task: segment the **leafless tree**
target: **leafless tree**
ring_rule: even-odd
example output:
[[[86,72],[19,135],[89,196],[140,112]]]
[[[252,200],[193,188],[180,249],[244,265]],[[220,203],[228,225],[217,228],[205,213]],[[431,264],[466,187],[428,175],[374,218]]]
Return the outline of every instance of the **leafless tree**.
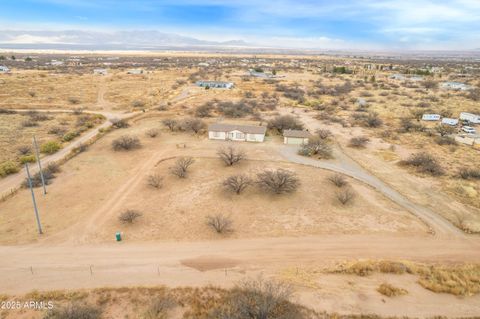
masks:
[[[154,138],[158,136],[159,132],[159,130],[155,128],[150,128],[152,129],[149,129],[144,133],[148,136],[152,138]]]
[[[325,139],[321,139],[317,137],[312,137],[314,138],[310,138],[308,143],[301,146],[301,147],[298,153],[301,155],[306,156],[312,156],[316,155],[317,157],[325,159],[329,159],[333,157],[332,150],[330,146]]]
[[[246,153],[242,150],[236,149],[236,148],[232,146],[228,146],[228,147],[221,148],[217,150],[217,153],[227,166],[231,166],[240,161],[246,158]]]
[[[355,194],[351,189],[347,188],[346,189],[339,191],[336,195],[337,198],[339,202],[343,205],[345,205],[352,201],[355,196]]]
[[[337,187],[340,188],[348,184],[344,176],[340,174],[335,174],[331,176],[327,179],[332,183]]]
[[[299,179],[294,172],[282,169],[278,169],[276,170],[265,170],[257,174],[257,182],[260,187],[265,190],[270,191],[276,194],[289,193],[293,192],[299,187],[300,183]]]
[[[186,119],[182,121],[181,125],[181,129],[185,131],[190,131],[196,134],[197,134],[204,130],[206,126],[205,122],[197,118],[189,118],[191,119]]]
[[[169,128],[170,131],[175,131],[178,125],[178,122],[176,120],[172,119],[164,119],[162,122],[165,126]]]
[[[147,181],[149,186],[159,189],[160,188],[163,186],[163,177],[157,174],[151,174],[153,175],[149,175]]]
[[[186,178],[188,169],[195,161],[192,157],[183,157],[178,159],[173,167],[169,167],[172,174],[180,178]]]
[[[127,121],[123,119],[114,118],[109,121],[111,122],[113,127],[118,128],[125,128],[129,127],[129,125]]]
[[[228,177],[223,183],[223,185],[228,189],[236,193],[237,194],[239,194],[249,186],[253,183],[252,182],[251,180],[248,176],[244,175],[235,175]]]
[[[212,216],[208,216],[206,221],[207,225],[213,229],[218,233],[220,234],[224,234],[233,231],[232,226],[232,222],[230,218],[225,216],[221,214],[219,214]]]
[[[369,138],[368,137],[360,136],[359,137],[355,137],[351,138],[349,142],[349,146],[357,148],[364,148],[369,140]]]
[[[331,131],[327,129],[318,129],[317,131],[316,129],[316,134],[319,138],[323,140],[328,139],[333,135]]]
[[[138,148],[141,146],[140,141],[137,137],[134,136],[124,135],[112,141],[112,146],[115,151],[125,150],[129,150],[133,149]]]
[[[443,125],[438,125],[435,129],[442,137],[448,135],[453,134],[455,132],[455,128],[451,126]]]
[[[120,214],[118,218],[121,223],[128,224],[133,224],[136,220],[137,219],[143,215],[139,212],[135,210],[127,209],[129,210],[127,210]]]
[[[27,155],[32,153],[32,149],[31,146],[27,145],[23,145],[18,148],[18,151],[20,155]]]

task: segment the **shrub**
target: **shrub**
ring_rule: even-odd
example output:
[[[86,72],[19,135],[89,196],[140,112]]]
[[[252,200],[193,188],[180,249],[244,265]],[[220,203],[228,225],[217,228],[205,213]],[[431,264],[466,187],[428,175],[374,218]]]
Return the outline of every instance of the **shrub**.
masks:
[[[173,309],[176,305],[175,301],[171,297],[165,296],[157,297],[153,299],[145,312],[144,316],[141,318],[148,319],[168,319],[168,315],[169,311]]]
[[[40,147],[40,151],[43,153],[47,154],[51,154],[55,153],[59,150],[61,149],[61,145],[59,142],[55,141],[50,141],[43,143]]]
[[[129,209],[120,214],[118,218],[121,223],[126,224],[133,224],[138,218],[142,216],[142,215],[139,211]]]
[[[132,103],[132,107],[138,108],[143,107],[145,106],[145,102],[140,100],[134,100]]]
[[[130,150],[141,147],[141,145],[140,141],[137,137],[133,136],[124,135],[112,141],[112,146],[115,151],[128,150]]]
[[[36,162],[36,158],[35,155],[23,155],[25,156],[21,156],[19,160],[21,164],[30,163]]]
[[[331,131],[327,129],[319,129],[315,132],[318,137],[323,140],[328,139],[333,135]]]
[[[237,163],[246,158],[245,152],[241,150],[239,150],[232,146],[227,146],[229,147],[217,149],[217,152],[218,156],[222,159],[227,166],[232,166],[236,163]]]
[[[164,125],[170,129],[170,131],[174,131],[177,127],[178,123],[176,120],[172,119],[164,119],[162,122]]]
[[[461,168],[459,171],[459,176],[463,179],[480,179],[480,169],[476,168]]]
[[[38,123],[32,120],[25,120],[21,122],[21,125],[24,127],[34,127],[38,126]]]
[[[68,100],[69,103],[75,105],[80,103],[80,99],[76,97],[69,97]]]
[[[153,129],[149,129],[144,133],[149,137],[154,138],[158,136],[159,132],[159,130],[155,128],[151,128]]]
[[[101,319],[101,310],[97,307],[89,305],[84,305],[73,303],[64,307],[54,308],[48,311],[43,318],[46,319]]]
[[[50,134],[58,135],[62,136],[66,133],[66,129],[61,127],[56,126],[51,128],[50,128],[48,132]]]
[[[251,180],[248,176],[244,175],[235,175],[228,177],[223,183],[223,185],[228,189],[234,192],[238,195],[239,194],[249,186],[253,183],[252,182]]]
[[[197,134],[202,131],[206,128],[206,124],[202,120],[195,118],[190,118],[192,119],[187,119],[183,120],[180,124],[180,129],[184,131],[188,131]]]
[[[438,136],[435,138],[435,142],[439,145],[457,145],[457,143],[453,137],[447,136]]]
[[[347,188],[337,193],[336,196],[339,202],[343,205],[345,205],[352,201],[355,196],[355,194],[351,189]]]
[[[214,216],[209,216],[207,217],[206,224],[218,233],[221,234],[232,232],[232,222],[230,218],[220,214],[218,214]]]
[[[275,170],[265,170],[257,174],[257,184],[265,190],[272,192],[276,194],[289,193],[293,192],[299,187],[300,183],[299,179],[294,172],[282,169]]]
[[[11,161],[7,161],[0,164],[0,177],[3,177],[12,174],[16,173],[20,170],[17,164]]]
[[[112,126],[119,129],[120,128],[125,128],[129,127],[129,125],[127,121],[123,119],[114,118],[109,121],[112,123]]]
[[[63,134],[62,140],[66,142],[73,140],[73,139],[79,135],[80,134],[76,131],[72,131],[70,132],[69,132],[64,135]]]
[[[32,149],[31,146],[27,145],[23,145],[18,148],[18,153],[21,155],[27,155],[32,153]]]
[[[327,179],[332,183],[337,187],[340,188],[348,184],[348,183],[344,176],[340,174],[335,174],[331,176]]]
[[[159,189],[160,188],[163,186],[163,177],[157,174],[152,174],[154,175],[149,175],[147,181],[149,186]]]
[[[311,156],[315,155],[319,158],[328,159],[333,157],[332,150],[330,146],[325,139],[321,139],[316,137],[312,138],[310,138],[308,143],[302,145],[299,151],[299,154],[305,156]]]
[[[53,179],[57,176],[54,175],[60,171],[60,167],[57,163],[51,162],[45,167],[43,167],[43,174],[44,180],[46,185],[50,184],[52,179]],[[42,185],[42,181],[40,172],[38,172],[31,176],[32,187],[39,187]],[[28,188],[29,186],[28,178],[26,178],[22,184],[23,187]]]
[[[283,132],[283,130],[294,129],[298,130],[302,130],[304,127],[303,123],[301,123],[298,119],[291,115],[284,115],[282,116],[278,116],[272,119],[268,122],[268,126],[270,129],[274,129],[278,131],[279,132]]]
[[[196,161],[191,157],[184,157],[178,159],[173,167],[170,167],[170,172],[174,175],[180,178],[186,178],[187,176],[188,168]]]
[[[405,289],[394,287],[393,285],[386,283],[382,283],[377,289],[378,292],[388,297],[393,297],[407,294],[408,293]]]
[[[355,137],[351,138],[349,142],[349,146],[357,148],[364,148],[369,140],[369,138],[361,136],[362,137]]]
[[[416,167],[418,172],[425,173],[429,174],[435,176],[443,175],[444,171],[435,158],[431,155],[425,152],[420,153],[412,154],[408,159],[400,162],[402,164]]]
[[[211,116],[211,112],[213,108],[213,105],[210,103],[206,103],[196,108],[195,112],[195,116],[198,117],[202,118],[209,117]]]

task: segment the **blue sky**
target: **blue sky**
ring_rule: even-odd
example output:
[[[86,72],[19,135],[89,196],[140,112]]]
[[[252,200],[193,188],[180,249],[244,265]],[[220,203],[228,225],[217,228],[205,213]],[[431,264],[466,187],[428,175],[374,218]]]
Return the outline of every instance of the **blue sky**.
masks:
[[[215,41],[243,40],[256,45],[299,48],[340,49],[470,49],[480,47],[480,0],[319,0],[274,0],[270,1],[252,0],[232,0],[228,1],[210,0],[61,0],[0,0],[0,30],[88,30],[112,32],[118,30],[155,30]]]

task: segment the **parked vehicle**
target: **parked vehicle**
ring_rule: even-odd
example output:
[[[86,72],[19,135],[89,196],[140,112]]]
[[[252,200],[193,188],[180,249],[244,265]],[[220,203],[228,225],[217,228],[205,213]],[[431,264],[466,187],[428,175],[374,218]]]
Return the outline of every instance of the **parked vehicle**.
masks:
[[[474,128],[470,126],[463,126],[462,129],[462,131],[468,134],[475,134],[476,132],[475,128]]]

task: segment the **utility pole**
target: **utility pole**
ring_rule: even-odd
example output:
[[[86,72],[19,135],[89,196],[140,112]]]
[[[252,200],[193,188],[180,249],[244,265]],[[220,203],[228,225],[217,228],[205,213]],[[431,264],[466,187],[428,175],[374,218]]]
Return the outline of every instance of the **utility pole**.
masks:
[[[36,203],[33,187],[29,170],[28,163],[25,163],[25,167],[26,169],[29,186],[31,192],[32,200],[34,208],[36,218],[38,229],[39,234],[43,234],[42,228],[39,215],[38,210]]]
[[[47,193],[46,188],[45,181],[41,164],[41,162],[39,154],[38,146],[35,135],[34,137],[33,135],[33,142],[35,150],[37,162],[39,167],[39,171],[41,178],[43,188],[43,192],[45,196]]]

